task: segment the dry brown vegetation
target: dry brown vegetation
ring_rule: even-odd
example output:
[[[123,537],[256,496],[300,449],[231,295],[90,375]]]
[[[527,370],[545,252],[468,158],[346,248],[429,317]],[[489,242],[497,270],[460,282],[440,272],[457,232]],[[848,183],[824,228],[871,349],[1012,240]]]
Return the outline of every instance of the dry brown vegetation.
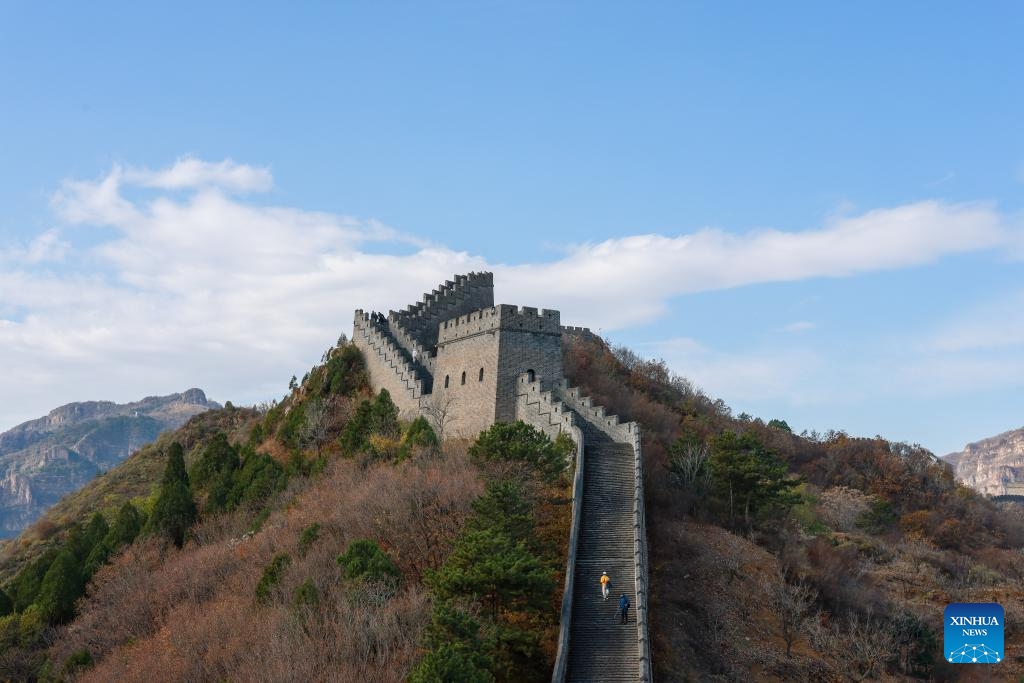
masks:
[[[644,428],[645,481],[651,563],[650,615],[655,678],[662,681],[984,680],[986,673],[1005,681],[1024,676],[1023,592],[1024,520],[1020,505],[995,503],[955,482],[950,469],[921,448],[879,439],[856,439],[839,432],[794,436],[782,422],[732,417],[725,404],[709,399],[684,379],[672,376],[663,362],[643,360],[627,350],[573,338],[566,346],[566,373],[572,383],[625,420],[638,420]],[[753,528],[731,529],[716,509],[705,480],[696,474],[706,446],[722,431],[753,434],[803,480],[800,503],[783,514],[763,518]],[[942,611],[949,602],[999,602],[1006,609],[1006,660],[993,672],[946,664],[942,658]],[[673,447],[685,434],[685,447]]]
[[[948,602],[1000,602],[1006,609],[1007,657],[997,673],[1004,679],[1024,676],[1021,570],[1024,518],[1018,505],[994,503],[955,483],[949,469],[918,447],[838,434],[795,436],[783,422],[731,417],[730,411],[657,363],[591,341],[569,338],[566,343],[565,374],[611,412],[643,425],[651,581],[650,609],[655,677],[662,681],[974,680],[979,671],[947,665],[941,657],[942,610]],[[341,427],[366,393],[352,355],[339,355],[269,411],[225,410],[191,421],[179,436],[192,459],[217,432],[270,455],[291,473],[288,486],[257,505],[204,515],[180,550],[154,538],[137,541],[94,576],[75,622],[43,634],[50,666],[47,680],[60,679],[63,664],[87,650],[96,664],[79,671],[77,680],[255,680],[403,680],[421,659],[433,605],[422,579],[445,562],[489,476],[465,454],[468,444],[448,442],[443,455],[434,448],[407,448],[393,430],[385,443],[372,434],[367,451],[345,460]],[[800,480],[799,495],[740,523],[723,516],[707,468],[721,433],[750,435]],[[63,505],[21,549],[37,553],[62,537],[67,521],[152,491],[167,438]],[[372,539],[393,561],[403,577],[399,583],[344,579],[336,558],[358,539]],[[556,487],[535,498],[536,542],[549,547],[564,543],[567,502]],[[543,657],[551,660],[553,627],[537,620]],[[7,671],[37,671],[29,658],[10,662]],[[340,381],[349,394],[331,395]],[[555,594],[549,612],[557,614],[559,595]]]
[[[402,681],[416,657],[420,633],[429,618],[429,598],[415,578],[426,568],[436,567],[481,489],[476,471],[463,454],[454,455],[363,468],[353,461],[337,460],[316,480],[298,480],[282,495],[288,506],[270,515],[258,533],[245,535],[246,521],[237,515],[217,515],[195,528],[194,540],[178,551],[153,539],[135,544],[94,578],[77,620],[62,632],[50,652],[52,662],[64,662],[75,650],[88,649],[99,663],[81,676],[82,681],[223,680],[272,681],[335,680]],[[393,597],[364,584],[343,581],[336,559],[352,540],[375,539],[400,566],[406,579]],[[269,604],[258,604],[253,593],[265,567],[280,552],[292,558]],[[317,604],[295,604],[294,594],[308,580],[316,588]],[[302,550],[299,543],[304,530],[319,523],[319,537]]]

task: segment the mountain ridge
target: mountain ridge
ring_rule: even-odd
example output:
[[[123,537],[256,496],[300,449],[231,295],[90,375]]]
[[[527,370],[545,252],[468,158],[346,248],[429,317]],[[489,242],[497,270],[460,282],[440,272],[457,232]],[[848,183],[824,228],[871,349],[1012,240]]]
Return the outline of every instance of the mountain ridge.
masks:
[[[221,405],[208,399],[202,389],[190,388],[185,391],[163,396],[150,396],[124,404],[107,401],[72,402],[53,409],[44,416],[24,422],[0,434],[0,538],[13,537],[30,524],[62,496],[79,488],[97,474],[117,464],[138,448],[153,441],[162,431],[179,427],[191,416]]]
[[[941,459],[953,467],[956,477],[965,484],[984,494],[996,496],[1011,495],[1024,495],[1024,426],[969,443],[961,451],[944,455]]]

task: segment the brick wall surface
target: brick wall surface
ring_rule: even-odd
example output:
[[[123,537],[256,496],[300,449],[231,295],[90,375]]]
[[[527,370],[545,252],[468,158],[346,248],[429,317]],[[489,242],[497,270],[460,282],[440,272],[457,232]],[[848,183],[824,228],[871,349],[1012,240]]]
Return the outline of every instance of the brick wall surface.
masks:
[[[498,384],[497,376],[499,348],[497,332],[478,335],[438,346],[435,380],[433,387],[433,401],[448,403],[453,418],[446,432],[456,435],[474,437],[494,423]]]
[[[446,426],[450,433],[472,437],[495,422],[516,420],[517,378],[528,371],[548,390],[562,380],[562,332],[559,312],[523,306],[493,305],[493,277],[491,273],[472,273],[444,283],[420,301],[399,312],[391,311],[387,317],[357,311],[353,339],[366,357],[371,386],[376,390],[387,388],[406,419],[422,413],[425,407],[447,404],[453,417]]]

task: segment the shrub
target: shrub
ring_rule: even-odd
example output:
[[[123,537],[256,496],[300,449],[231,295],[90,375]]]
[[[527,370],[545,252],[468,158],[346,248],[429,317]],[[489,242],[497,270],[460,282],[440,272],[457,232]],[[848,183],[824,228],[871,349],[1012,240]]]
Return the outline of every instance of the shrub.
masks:
[[[875,499],[871,503],[868,509],[857,518],[856,526],[869,532],[875,534],[880,534],[888,531],[892,528],[896,521],[896,515],[890,503],[883,499]]]
[[[257,602],[265,604],[269,601],[273,593],[280,583],[288,566],[291,562],[291,557],[286,553],[281,553],[275,556],[265,568],[261,578],[256,587],[255,592]]]
[[[320,600],[319,592],[311,579],[307,579],[295,589],[293,595],[293,606],[315,606],[319,604]]]
[[[338,564],[342,566],[345,578],[352,580],[363,579],[369,581],[377,581],[396,580],[400,578],[400,572],[392,560],[374,541],[364,539],[352,542],[346,552],[337,558]]]
[[[83,669],[90,667],[93,663],[93,659],[88,649],[83,648],[75,651],[66,660],[62,670],[64,675],[72,675]]]
[[[403,438],[400,453],[401,458],[405,458],[410,456],[414,448],[434,450],[438,447],[438,439],[436,434],[424,416],[420,416],[413,420],[410,424]]]
[[[496,423],[480,434],[477,440],[469,449],[470,457],[483,465],[496,464],[498,476],[505,478],[515,478],[532,474],[549,483],[556,481],[566,470],[567,445],[564,440],[556,446],[544,433],[520,421],[512,423]]]
[[[302,530],[299,540],[299,550],[300,556],[304,556],[310,547],[319,539],[321,526],[319,523],[313,523]]]

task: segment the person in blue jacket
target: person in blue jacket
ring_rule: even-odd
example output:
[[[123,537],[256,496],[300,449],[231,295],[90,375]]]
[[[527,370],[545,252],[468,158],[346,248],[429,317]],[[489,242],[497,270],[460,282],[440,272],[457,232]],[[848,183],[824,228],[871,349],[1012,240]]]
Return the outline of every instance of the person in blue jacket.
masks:
[[[629,599],[624,592],[620,597],[619,602],[619,608],[621,617],[619,622],[622,624],[628,623],[628,611],[630,604]]]

